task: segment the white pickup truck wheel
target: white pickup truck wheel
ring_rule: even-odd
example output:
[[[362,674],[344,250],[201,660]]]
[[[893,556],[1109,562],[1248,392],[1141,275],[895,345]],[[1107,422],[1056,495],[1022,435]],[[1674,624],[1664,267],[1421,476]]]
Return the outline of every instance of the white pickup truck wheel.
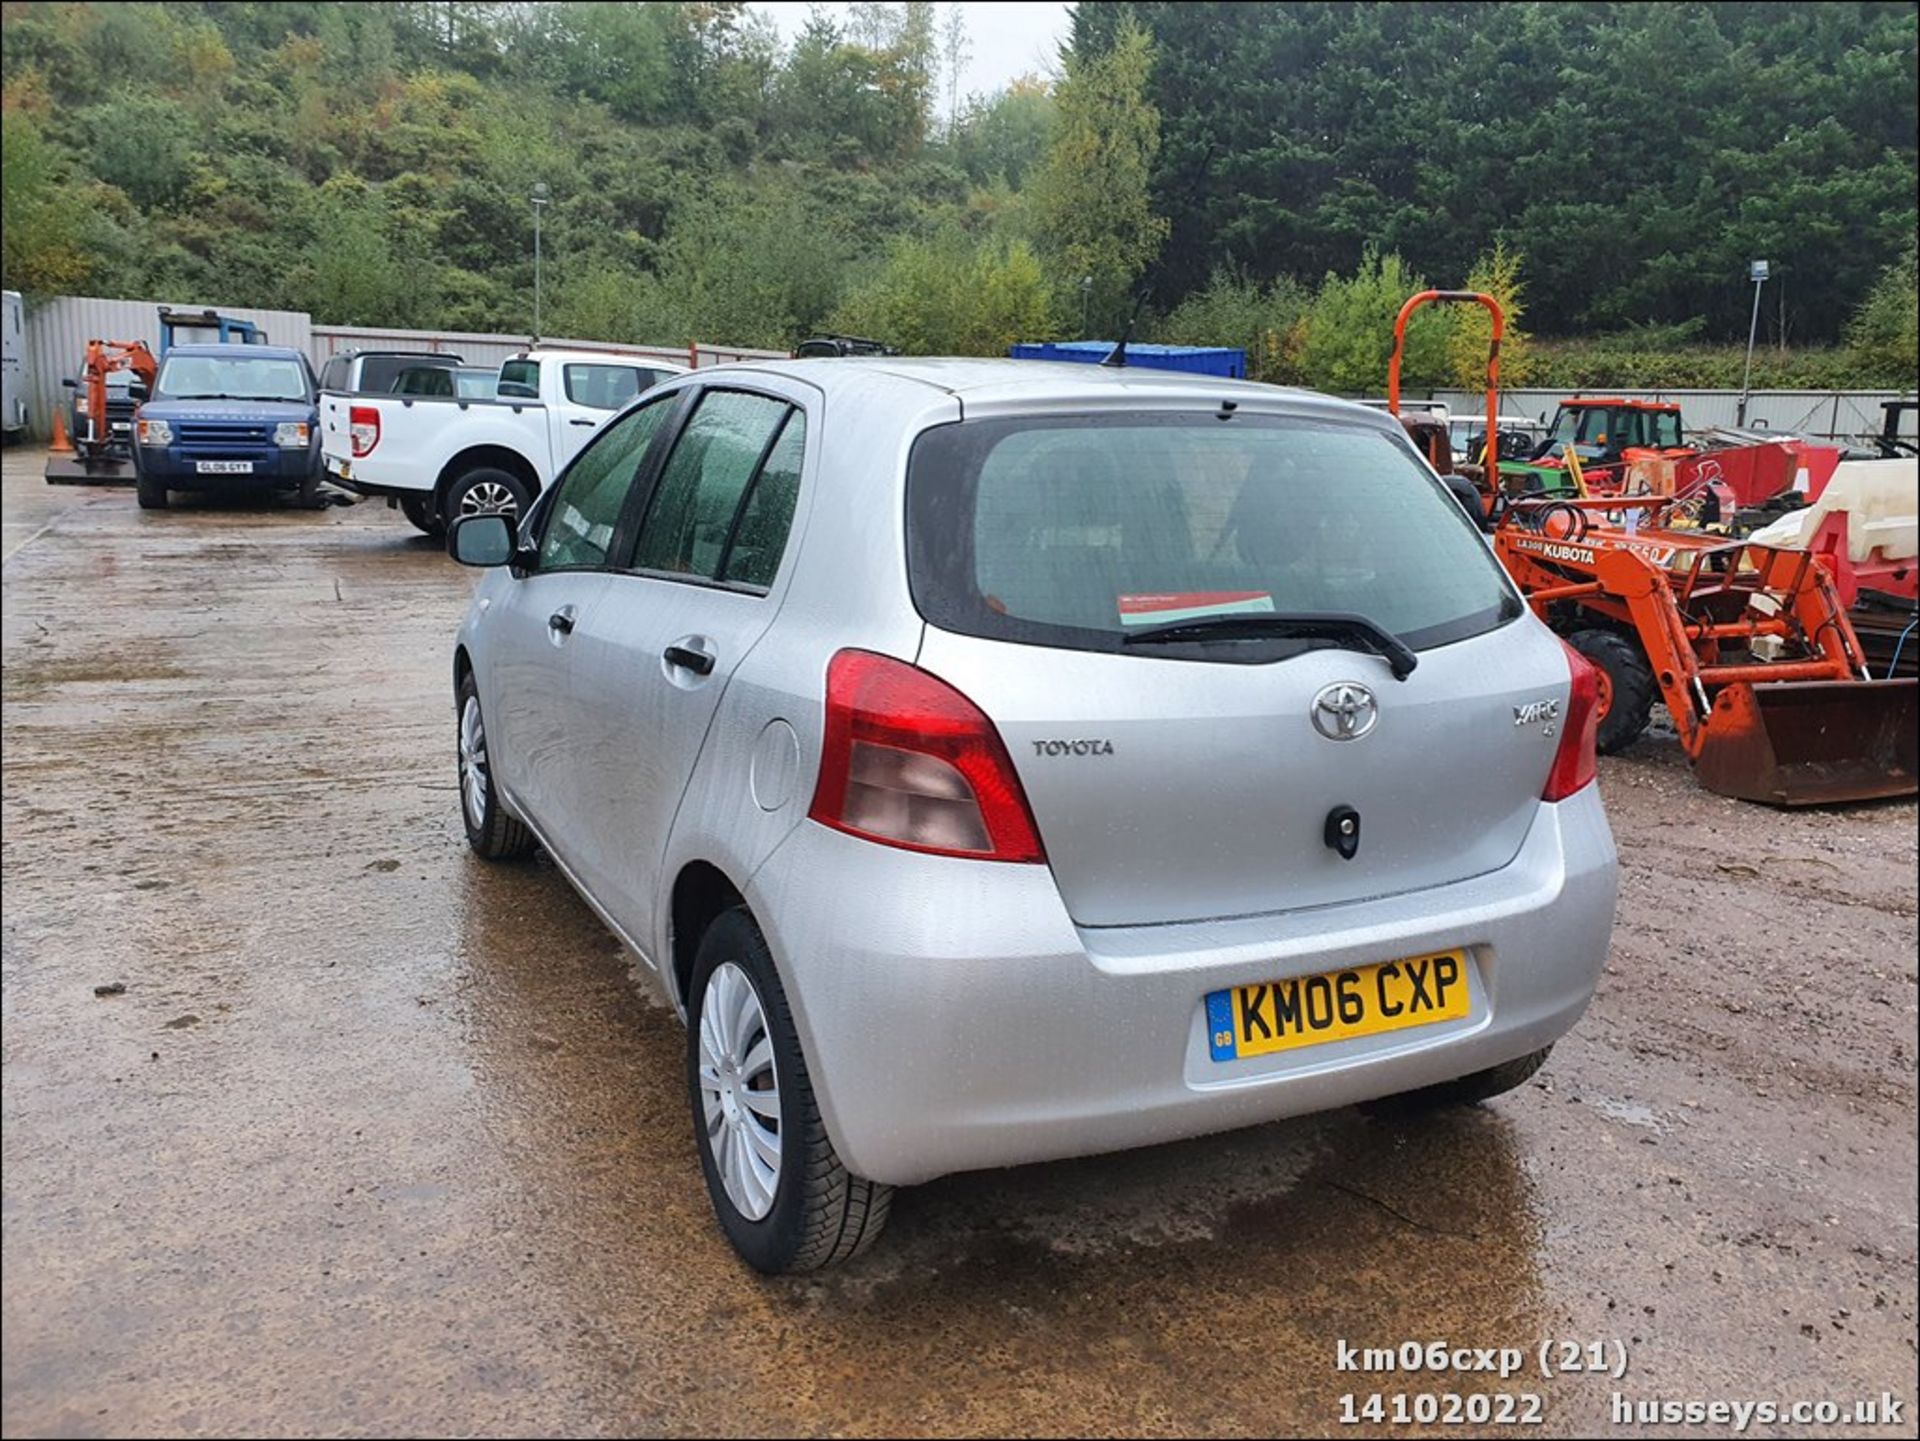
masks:
[[[442,517],[446,523],[463,516],[485,514],[505,514],[516,524],[533,496],[524,480],[508,471],[492,467],[481,467],[465,472],[447,487],[442,507]]]

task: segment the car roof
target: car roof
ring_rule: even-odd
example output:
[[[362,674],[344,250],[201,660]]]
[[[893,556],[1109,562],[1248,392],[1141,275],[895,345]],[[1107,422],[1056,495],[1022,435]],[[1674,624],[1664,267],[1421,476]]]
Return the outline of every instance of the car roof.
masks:
[[[167,356],[259,358],[266,359],[307,359],[303,351],[290,347],[255,344],[234,344],[197,343],[172,345],[168,350]]]
[[[779,361],[749,361],[698,372],[702,376],[724,372],[755,371],[803,380],[830,397],[837,391],[868,390],[880,381],[953,395],[965,406],[1047,409],[1083,403],[1105,406],[1135,402],[1148,406],[1197,401],[1210,404],[1228,401],[1251,408],[1322,411],[1350,418],[1363,417],[1382,429],[1398,429],[1393,418],[1357,404],[1309,390],[1142,366],[1110,367],[1102,365],[1000,358],[868,357],[853,356]]]

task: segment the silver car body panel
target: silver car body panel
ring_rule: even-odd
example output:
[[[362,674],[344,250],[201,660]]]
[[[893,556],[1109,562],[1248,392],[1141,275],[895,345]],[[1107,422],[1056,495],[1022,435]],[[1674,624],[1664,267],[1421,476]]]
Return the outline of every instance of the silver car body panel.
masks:
[[[878,847],[816,825],[800,826],[751,880],[746,895],[785,978],[828,1130],[848,1167],[873,1179],[908,1185],[951,1171],[1010,1165],[1139,1146],[1345,1105],[1443,1081],[1532,1052],[1564,1035],[1585,1009],[1605,961],[1616,892],[1616,854],[1595,787],[1539,808],[1519,855],[1500,871],[1438,888],[1362,903],[1232,921],[1100,930],[1076,928],[1044,867],[982,864]],[[1209,1059],[1203,1001],[1208,992],[1431,953],[1452,946],[1469,951],[1475,1002],[1468,1018],[1216,1065]]]
[[[746,899],[768,940],[793,1007],[830,1135],[856,1173],[902,1184],[950,1171],[1145,1144],[1387,1094],[1465,1073],[1546,1045],[1571,1025],[1591,994],[1611,929],[1616,860],[1595,786],[1555,806],[1539,801],[1555,738],[1513,722],[1513,706],[1567,696],[1562,646],[1531,613],[1467,641],[1427,649],[1404,684],[1368,653],[1322,648],[1268,665],[1230,665],[1009,644],[930,628],[915,610],[906,565],[905,469],[914,440],[928,427],[987,415],[1217,406],[1365,423],[1400,441],[1393,419],[1307,392],[1173,374],[1027,362],[832,359],[702,370],[648,393],[724,384],[766,390],[803,405],[809,429],[798,507],[779,577],[766,597],[627,575],[484,576],[460,638],[480,680],[499,788],[685,1013],[672,966],[671,895],[685,866],[716,867]],[[1002,730],[1035,813],[1050,864],[1018,865],[917,854],[857,839],[805,820],[820,761],[827,662],[847,646],[917,662],[973,699]],[[1209,991],[1456,947],[1469,950],[1474,1007],[1467,1019],[1221,1065],[1207,1057],[1201,1003]],[[1349,744],[1312,730],[1312,697],[1336,681],[1362,681],[1380,704],[1376,732]],[[663,645],[691,635],[712,641],[725,662],[698,687],[659,664]],[[1361,855],[1342,862],[1319,837],[1325,811],[1339,802],[1363,813]],[[1036,755],[1031,741],[1095,734],[1114,740],[1112,756]],[[545,625],[556,603],[579,607],[572,649]]]

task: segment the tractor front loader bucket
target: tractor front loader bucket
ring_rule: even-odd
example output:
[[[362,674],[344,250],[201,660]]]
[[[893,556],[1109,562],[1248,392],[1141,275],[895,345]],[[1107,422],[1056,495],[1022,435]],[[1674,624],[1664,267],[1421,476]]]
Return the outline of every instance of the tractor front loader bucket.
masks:
[[[1912,795],[1920,788],[1920,761],[1915,757],[1920,726],[1920,681],[1908,680],[1733,683],[1720,690],[1701,733],[1694,770],[1707,789],[1731,797],[1786,807]]]
[[[134,483],[135,475],[131,459],[111,457],[88,459],[76,454],[53,453],[49,456],[45,469],[45,478],[48,484],[82,485],[117,485]]]

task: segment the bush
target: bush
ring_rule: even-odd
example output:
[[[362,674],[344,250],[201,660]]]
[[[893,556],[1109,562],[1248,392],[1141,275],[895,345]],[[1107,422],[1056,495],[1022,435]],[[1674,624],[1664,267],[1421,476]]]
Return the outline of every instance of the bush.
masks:
[[[1540,388],[1565,390],[1690,388],[1739,389],[1742,383],[1746,349],[1741,345],[1695,345],[1655,349],[1633,347],[1630,336],[1610,335],[1583,341],[1537,341],[1529,384]],[[1812,347],[1786,351],[1755,350],[1751,381],[1754,389],[1866,389],[1915,383],[1911,369],[1904,380],[1862,362],[1859,352],[1845,347]]]
[[[1915,387],[1920,366],[1920,244],[1910,237],[1903,258],[1885,271],[1853,317],[1848,330],[1848,340],[1859,367],[1865,373],[1882,377],[1886,383],[1908,389]]]
[[[1306,382],[1318,389],[1343,394],[1377,396],[1385,392],[1398,312],[1408,297],[1429,287],[1424,279],[1411,272],[1398,254],[1381,255],[1369,248],[1351,279],[1328,273],[1305,316],[1299,360]],[[1446,383],[1448,319],[1431,308],[1418,312],[1409,324],[1402,375],[1402,385],[1429,387]]]
[[[1270,383],[1295,385],[1302,380],[1299,364],[1299,329],[1312,297],[1294,280],[1283,277],[1266,286],[1230,271],[1215,271],[1204,290],[1186,298],[1155,327],[1155,336],[1161,343],[1241,348],[1246,351],[1249,378]]]
[[[1054,335],[1047,278],[1032,249],[1023,240],[1000,237],[976,238],[953,226],[925,238],[909,237],[896,242],[882,267],[835,311],[831,324],[836,331],[874,337],[912,354],[1005,355],[1015,341],[1048,339]]]

